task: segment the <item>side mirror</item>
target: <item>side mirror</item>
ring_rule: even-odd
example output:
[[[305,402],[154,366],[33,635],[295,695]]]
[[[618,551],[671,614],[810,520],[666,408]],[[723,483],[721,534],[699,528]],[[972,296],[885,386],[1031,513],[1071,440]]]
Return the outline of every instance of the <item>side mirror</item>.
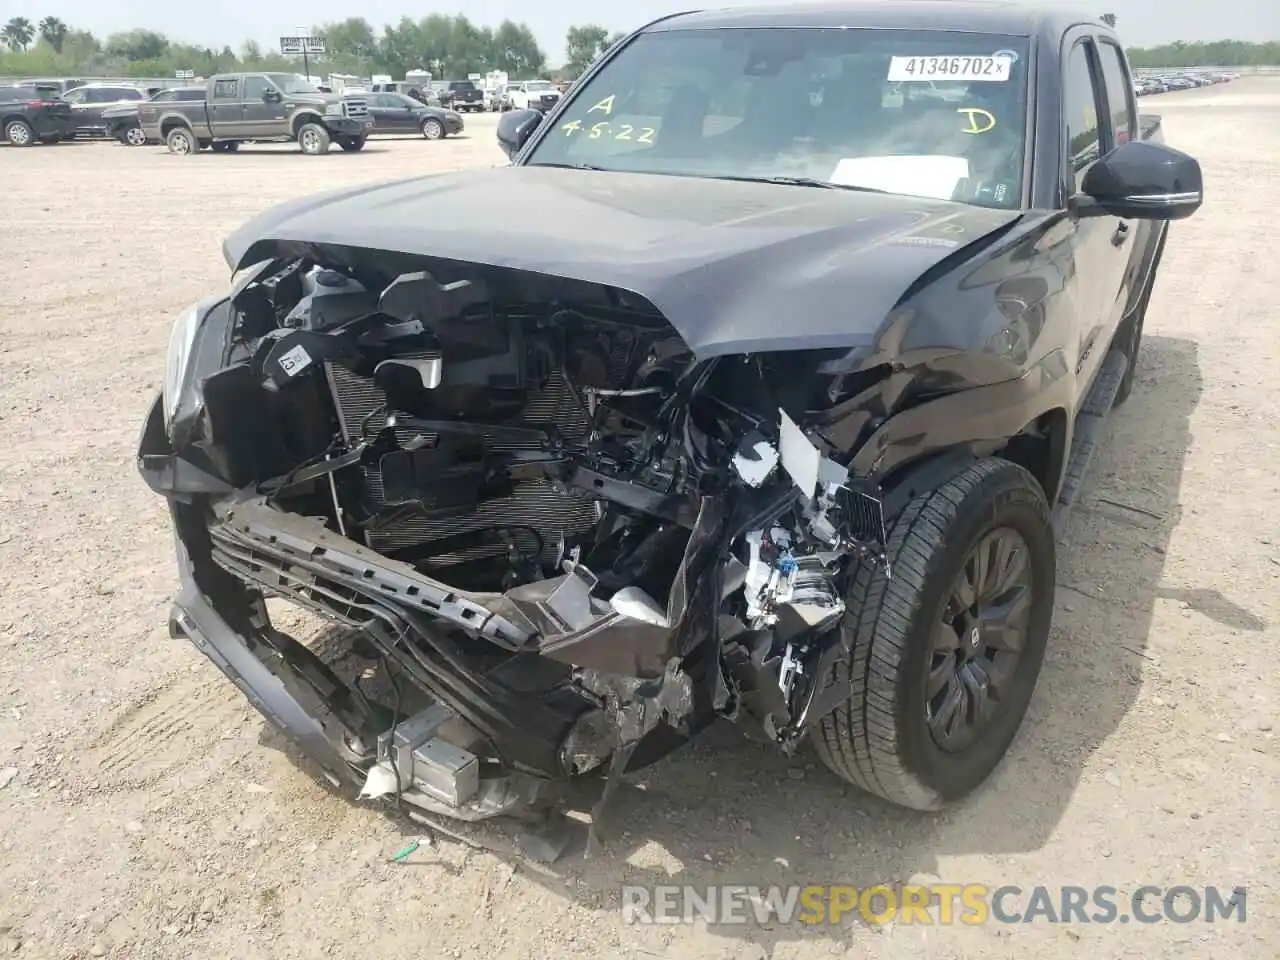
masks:
[[[497,128],[497,137],[500,146],[509,159],[513,159],[540,124],[544,115],[537,110],[521,109],[507,112],[500,119]]]
[[[1081,216],[1112,215],[1127,219],[1174,220],[1189,217],[1199,209],[1203,200],[1202,172],[1198,161],[1189,155],[1164,144],[1133,140],[1120,145],[1094,163],[1087,173],[1081,186],[1087,204],[1080,209]]]
[[[269,89],[264,91],[262,98],[265,103],[279,103],[282,99],[282,94],[277,90],[273,89]]]

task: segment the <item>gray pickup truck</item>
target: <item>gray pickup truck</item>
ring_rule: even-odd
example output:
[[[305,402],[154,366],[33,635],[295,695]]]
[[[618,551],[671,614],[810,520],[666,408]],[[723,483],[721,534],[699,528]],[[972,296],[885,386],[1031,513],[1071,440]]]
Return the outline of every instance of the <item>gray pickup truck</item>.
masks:
[[[326,153],[334,141],[345,151],[354,152],[363,148],[372,125],[365,99],[319,91],[302,75],[281,73],[220,74],[208,80],[205,100],[198,102],[145,103],[139,106],[139,118],[147,140],[163,141],[173,154],[193,154],[208,147],[217,152],[234,152],[242,142],[297,142],[304,154],[317,155]]]

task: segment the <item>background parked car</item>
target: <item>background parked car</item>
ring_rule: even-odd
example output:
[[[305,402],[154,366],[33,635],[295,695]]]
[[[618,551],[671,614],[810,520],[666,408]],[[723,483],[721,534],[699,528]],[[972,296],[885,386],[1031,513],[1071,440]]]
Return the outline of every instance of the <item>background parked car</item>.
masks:
[[[139,115],[139,102],[131,100],[107,106],[101,113],[107,135],[127,145],[134,146],[144,145],[149,142],[143,130]],[[203,101],[206,95],[205,86],[194,86],[162,90],[152,95],[146,103],[166,103],[178,101]]]
[[[370,87],[369,93],[394,93],[406,95],[419,102],[432,106],[440,106],[440,99],[437,93],[429,87],[416,83],[411,83],[407,81],[392,81],[383,83],[373,83]]]
[[[420,133],[427,139],[434,140],[460,133],[463,129],[463,119],[457,112],[424,104],[403,93],[376,93],[366,95],[369,114],[374,121],[373,134]]]
[[[103,115],[107,107],[122,103],[137,103],[146,99],[147,95],[143,90],[135,86],[93,83],[72,89],[63,94],[62,99],[71,104],[76,135],[105,135],[108,130]]]
[[[30,85],[0,86],[0,135],[13,146],[28,146],[38,142],[50,143],[73,136],[74,122],[71,106],[57,96],[55,88]]]

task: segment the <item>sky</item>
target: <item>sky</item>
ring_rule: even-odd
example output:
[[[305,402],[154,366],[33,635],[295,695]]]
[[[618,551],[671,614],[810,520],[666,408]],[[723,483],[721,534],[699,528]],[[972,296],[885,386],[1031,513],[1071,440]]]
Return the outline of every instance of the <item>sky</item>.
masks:
[[[346,0],[311,0],[301,5],[263,3],[259,0],[220,0],[216,3],[176,3],[171,0],[126,0],[119,4],[105,4],[98,0],[0,0],[0,20],[22,15],[35,22],[45,15],[56,15],[73,27],[88,29],[100,36],[136,27],[154,28],[177,40],[218,48],[226,44],[237,50],[247,38],[273,46],[281,35],[293,35],[300,27],[362,15],[378,28],[408,15],[417,19],[430,13],[466,13],[475,23],[494,25],[507,18],[528,23],[553,65],[563,61],[565,31],[571,25],[595,22],[611,30],[630,29],[664,14],[703,7],[752,5],[753,0],[709,0],[703,3],[675,0],[534,0],[463,0],[413,4],[400,0],[366,0],[354,6]],[[1280,40],[1280,0],[1215,0],[1209,3],[1187,0],[1100,0],[1098,13],[1111,12],[1118,16],[1118,28],[1127,43],[1147,47],[1173,41],[1233,39],[1256,41]],[[302,13],[310,22],[299,23],[286,18]]]

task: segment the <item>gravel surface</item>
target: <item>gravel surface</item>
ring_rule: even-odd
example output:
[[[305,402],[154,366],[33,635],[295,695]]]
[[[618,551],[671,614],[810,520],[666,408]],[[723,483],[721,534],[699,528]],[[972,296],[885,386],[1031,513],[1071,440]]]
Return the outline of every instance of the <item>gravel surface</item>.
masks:
[[[350,804],[324,791],[209,662],[164,629],[175,573],[165,512],[134,470],[135,437],[162,372],[170,318],[189,302],[226,284],[220,239],[272,203],[330,187],[501,162],[490,117],[467,118],[469,137],[432,143],[415,138],[371,143],[362,154],[306,158],[283,146],[187,158],[100,142],[0,151],[6,201],[0,244],[4,292],[0,307],[0,733],[0,957],[436,957],[533,958],[1068,957],[1275,957],[1280,930],[1275,906],[1280,753],[1274,730],[1280,614],[1280,411],[1276,278],[1266,272],[1280,202],[1280,82],[1248,77],[1228,85],[1150,99],[1143,108],[1164,114],[1168,139],[1202,159],[1208,202],[1196,219],[1175,225],[1149,314],[1136,394],[1117,416],[1061,547],[1058,601],[1049,655],[1024,731],[990,786],[963,806],[930,819],[889,808],[838,783],[807,751],[791,762],[723,730],[655,768],[621,796],[604,856],[584,862],[577,846],[551,868],[533,862],[493,827],[472,833],[476,847],[439,836],[399,865],[386,862],[413,831],[376,809]],[[618,887],[624,883],[896,883],[915,877],[1003,885],[1248,885],[1248,922],[1178,924],[774,927],[640,926],[621,923]]]

